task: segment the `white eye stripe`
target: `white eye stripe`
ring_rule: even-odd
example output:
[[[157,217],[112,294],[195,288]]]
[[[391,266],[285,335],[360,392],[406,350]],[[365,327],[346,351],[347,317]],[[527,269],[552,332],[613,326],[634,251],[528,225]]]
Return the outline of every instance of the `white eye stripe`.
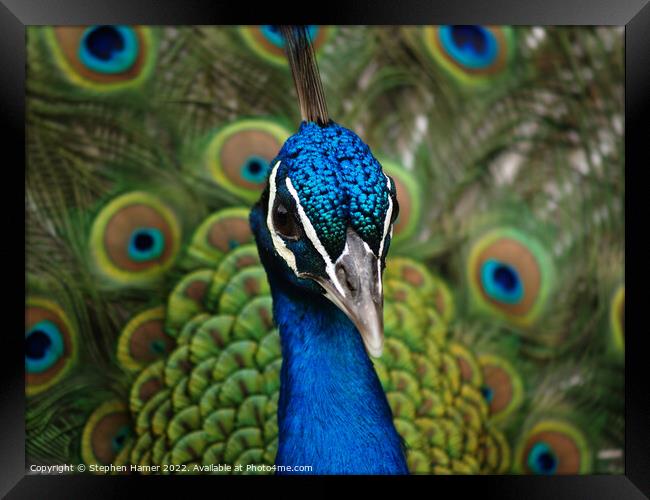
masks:
[[[278,168],[281,162],[279,160],[272,169],[269,179],[269,202],[267,212],[267,217],[266,221],[272,240],[275,249],[297,276],[298,273],[295,256],[291,250],[287,247],[285,242],[278,234],[273,224],[273,209],[277,190],[276,183],[276,177]]]
[[[380,245],[379,256],[377,257],[381,258],[383,252],[383,248],[386,236],[388,233],[391,225],[391,221],[393,209],[392,197],[389,194],[388,199],[388,208],[385,217],[384,221],[382,239]],[[390,193],[391,187],[390,179],[384,174],[387,180],[387,187]]]
[[[383,231],[382,238],[380,244],[377,263],[378,267],[378,273],[377,273],[379,281],[378,285],[380,293],[384,292],[382,289],[381,268],[381,261],[386,237],[390,229],[391,238],[392,236],[392,226],[391,221],[393,208],[393,204],[391,196],[389,194],[388,199],[388,207],[384,221]],[[384,174],[387,180],[387,186],[389,193],[391,190],[391,183],[389,178]]]
[[[300,202],[298,194],[289,177],[286,177],[286,186],[295,201],[299,217],[306,235],[314,247],[321,256],[325,264],[326,272],[331,281],[342,295],[345,296],[345,292],[338,279],[335,272],[335,266],[326,250],[320,241],[312,224],[305,212]]]

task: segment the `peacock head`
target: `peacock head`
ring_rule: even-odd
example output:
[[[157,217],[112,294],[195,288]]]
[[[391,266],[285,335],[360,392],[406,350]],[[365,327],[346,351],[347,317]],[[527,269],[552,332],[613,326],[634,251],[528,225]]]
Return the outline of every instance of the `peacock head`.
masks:
[[[289,138],[271,164],[267,187],[251,214],[251,222],[261,259],[268,273],[300,292],[323,295],[345,313],[358,329],[369,354],[375,357],[380,356],[383,348],[383,306],[382,275],[391,238],[393,224],[399,211],[394,181],[386,175],[366,144],[353,132],[331,121],[325,126],[303,121],[298,132]]]

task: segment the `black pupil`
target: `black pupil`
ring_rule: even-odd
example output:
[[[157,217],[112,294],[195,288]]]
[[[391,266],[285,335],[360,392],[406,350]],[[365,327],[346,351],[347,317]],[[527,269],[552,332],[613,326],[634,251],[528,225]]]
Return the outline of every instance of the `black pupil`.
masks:
[[[512,269],[504,265],[500,265],[495,269],[494,274],[494,278],[497,283],[506,291],[510,291],[514,290],[517,284],[518,279],[516,275]]]
[[[276,230],[286,237],[297,237],[297,229],[295,225],[292,217],[289,213],[285,206],[280,204],[276,206],[274,213],[274,223]]]
[[[134,244],[136,248],[140,251],[145,251],[151,249],[154,243],[153,237],[149,234],[145,233],[138,233],[135,238]]]
[[[26,341],[26,356],[32,359],[42,359],[51,345],[51,341],[48,335],[44,332],[40,330],[36,330],[27,336]]]
[[[85,41],[88,51],[95,57],[104,61],[109,60],[114,52],[118,52],[124,49],[124,41],[120,33],[113,26],[101,26],[96,28],[87,36]]]
[[[486,38],[484,33],[478,26],[464,26],[453,26],[451,32],[454,43],[459,47],[463,47],[467,45],[471,46],[477,54],[483,54],[486,49]]]
[[[486,386],[482,386],[480,389],[481,392],[483,396],[486,400],[490,401],[492,397],[492,391],[490,387]]]
[[[151,346],[153,351],[158,354],[161,354],[165,352],[165,346],[163,342],[159,340],[153,341]]]
[[[120,446],[124,443],[125,436],[121,434],[118,434],[114,439],[117,445]]]
[[[276,221],[279,226],[283,226],[287,225],[288,221],[288,212],[284,206],[282,205],[278,205],[275,212],[276,217]]]
[[[249,169],[251,173],[256,174],[260,173],[263,168],[263,166],[260,161],[254,160],[249,163]]]
[[[538,457],[538,463],[541,470],[545,471],[549,471],[553,470],[556,464],[556,460],[554,456],[549,452],[543,452]]]

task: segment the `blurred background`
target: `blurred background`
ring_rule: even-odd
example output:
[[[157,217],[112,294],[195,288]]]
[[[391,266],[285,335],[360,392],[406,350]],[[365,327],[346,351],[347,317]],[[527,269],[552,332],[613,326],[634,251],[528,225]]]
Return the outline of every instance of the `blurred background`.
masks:
[[[401,209],[387,263],[386,335],[396,340],[376,365],[409,452],[411,470],[424,473],[504,473],[573,474],[623,473],[624,265],[623,28],[604,27],[418,26],[411,27],[309,26],[332,119],[360,135],[396,182]],[[250,241],[246,212],[263,190],[269,165],[286,138],[296,131],[301,119],[278,28],[271,26],[231,27],[28,27],[26,219],[26,324],[27,460],[37,464],[273,463],[276,443],[277,372],[281,359],[265,279]],[[232,339],[248,339],[238,359],[222,345],[206,348],[202,325],[230,331],[225,316],[236,318]],[[238,273],[233,255],[249,251],[246,272]],[[425,375],[418,367],[413,352],[435,368]]]

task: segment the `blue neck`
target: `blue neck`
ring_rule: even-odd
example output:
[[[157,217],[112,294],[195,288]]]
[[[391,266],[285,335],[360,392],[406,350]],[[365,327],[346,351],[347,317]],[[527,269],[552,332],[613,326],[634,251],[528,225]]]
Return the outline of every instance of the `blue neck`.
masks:
[[[367,354],[358,331],[341,311],[322,296],[301,293],[295,288],[270,277],[275,318],[280,330],[283,357],[278,415],[279,441],[276,465],[294,466],[312,465],[311,474],[407,474],[408,470],[400,438],[393,424],[391,411],[377,375]]]

